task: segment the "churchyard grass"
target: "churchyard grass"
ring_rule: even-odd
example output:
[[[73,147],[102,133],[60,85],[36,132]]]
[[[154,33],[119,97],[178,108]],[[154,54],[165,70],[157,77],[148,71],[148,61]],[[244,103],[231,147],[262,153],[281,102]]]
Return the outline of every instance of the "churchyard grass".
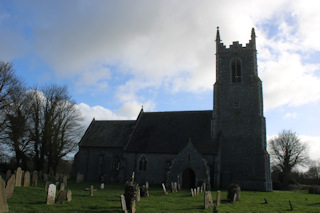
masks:
[[[16,187],[12,198],[8,199],[9,211],[11,212],[121,212],[120,199],[120,195],[124,193],[124,184],[113,184],[105,183],[105,190],[100,190],[100,183],[96,182],[88,182],[77,184],[73,181],[68,181],[68,185],[66,189],[72,189],[72,201],[61,204],[46,205],[46,195],[43,182],[39,182],[38,187]],[[218,212],[290,212],[289,199],[295,212],[320,212],[320,195],[307,194],[307,191],[275,191],[271,193],[262,192],[242,191],[240,201],[233,203],[226,200],[227,195],[227,191],[222,191],[221,204],[218,208]],[[212,208],[204,210],[204,194],[202,193],[195,197],[191,196],[190,190],[183,190],[176,193],[171,193],[164,195],[161,185],[151,185],[149,191],[150,197],[142,198],[138,203],[136,209],[138,213],[167,212],[212,212]],[[93,197],[90,197],[90,192],[83,189],[91,187],[89,186],[94,184],[95,191]],[[212,196],[215,204],[216,192],[212,190]],[[268,204],[263,204],[266,197]]]

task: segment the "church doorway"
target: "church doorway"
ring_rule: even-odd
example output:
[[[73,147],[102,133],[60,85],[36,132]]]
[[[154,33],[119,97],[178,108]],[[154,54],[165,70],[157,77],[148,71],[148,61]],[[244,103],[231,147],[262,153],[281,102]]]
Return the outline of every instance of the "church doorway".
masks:
[[[195,172],[190,168],[188,168],[184,170],[182,174],[182,188],[191,189],[189,188],[194,188],[195,186]]]

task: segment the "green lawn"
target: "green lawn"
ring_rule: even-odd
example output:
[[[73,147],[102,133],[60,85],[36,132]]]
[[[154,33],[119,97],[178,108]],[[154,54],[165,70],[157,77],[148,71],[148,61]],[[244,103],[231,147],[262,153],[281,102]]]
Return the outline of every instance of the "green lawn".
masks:
[[[69,180],[67,189],[72,189],[72,202],[66,202],[62,204],[46,205],[46,193],[44,190],[44,183],[40,182],[39,187],[16,187],[12,198],[8,199],[8,203],[10,212],[102,212],[121,212],[120,201],[120,195],[124,193],[124,184],[105,184],[105,190],[99,190],[100,183],[94,182],[90,182],[77,184]],[[246,191],[241,191],[241,200],[235,203],[231,203],[225,199],[227,195],[226,191],[222,191],[222,200],[221,204],[218,208],[218,212],[285,212],[290,211],[289,200],[291,201],[294,212],[320,212],[320,195],[307,194],[307,191],[275,191],[271,193]],[[203,193],[196,197],[191,197],[190,190],[183,190],[173,194],[164,195],[161,186],[155,186],[151,185],[149,192],[151,197],[145,198],[141,198],[137,205],[137,212],[141,213],[164,212],[212,212],[212,209],[204,210],[204,197]],[[89,187],[93,185],[97,190],[91,198],[88,192],[83,189]],[[215,203],[216,193],[212,190],[212,195]],[[264,204],[264,197],[268,200],[268,204]]]

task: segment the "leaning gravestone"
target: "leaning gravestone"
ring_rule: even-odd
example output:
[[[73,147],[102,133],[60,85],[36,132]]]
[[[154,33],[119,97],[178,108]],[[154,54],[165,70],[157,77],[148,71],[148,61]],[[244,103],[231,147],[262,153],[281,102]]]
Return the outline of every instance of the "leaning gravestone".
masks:
[[[128,209],[127,211],[125,196],[124,195],[120,195],[120,199],[121,205],[122,213],[128,213]]]
[[[21,168],[19,166],[16,172],[16,176],[15,180],[16,180],[15,186],[17,187],[21,187],[22,172]]]
[[[6,198],[11,198],[13,194],[15,186],[15,176],[13,173],[7,183],[5,190]]]
[[[6,178],[5,181],[7,182],[11,176],[11,170],[7,170],[6,174]]]
[[[56,186],[54,184],[50,184],[48,189],[47,198],[46,204],[53,204],[55,203],[56,191]]]
[[[72,192],[69,188],[67,191],[67,200],[69,203],[72,199]]]
[[[35,170],[33,173],[32,180],[32,186],[33,186],[37,187],[38,183],[38,171]]]
[[[9,210],[6,197],[5,192],[5,183],[1,176],[0,177],[0,212],[9,212]]]
[[[168,194],[166,190],[166,188],[164,184],[165,183],[162,183],[162,187],[165,195],[167,195]]]
[[[192,197],[196,196],[194,195],[194,191],[191,187],[191,193]]]
[[[23,186],[25,187],[29,187],[30,185],[30,173],[31,172],[27,171],[24,173],[24,182]]]
[[[211,208],[213,208],[213,201],[212,196],[210,191],[205,191],[204,196],[204,208],[206,209],[210,207]]]
[[[56,204],[62,204],[64,200],[65,202],[66,198],[66,193],[63,189],[63,191],[60,191],[56,201]]]

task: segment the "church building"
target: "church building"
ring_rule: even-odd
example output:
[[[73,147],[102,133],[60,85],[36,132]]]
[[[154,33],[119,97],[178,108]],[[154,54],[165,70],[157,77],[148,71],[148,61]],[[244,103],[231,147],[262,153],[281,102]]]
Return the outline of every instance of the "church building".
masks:
[[[82,173],[85,180],[99,180],[124,182],[131,179],[131,174],[135,172],[135,181],[143,185],[147,180],[150,184],[158,184],[165,183],[168,187],[171,182],[179,182],[183,188],[190,188],[206,183],[208,187],[218,189],[225,188],[232,183],[238,183],[242,189],[265,191],[272,191],[272,183],[270,175],[270,162],[269,155],[266,149],[266,127],[263,107],[262,82],[258,76],[257,63],[256,36],[253,28],[251,34],[251,40],[244,46],[235,41],[228,49],[221,41],[218,27],[216,38],[216,81],[214,85],[213,110],[193,111],[144,112],[142,108],[136,120],[93,120],[79,143],[79,150],[74,159],[73,174]]]

